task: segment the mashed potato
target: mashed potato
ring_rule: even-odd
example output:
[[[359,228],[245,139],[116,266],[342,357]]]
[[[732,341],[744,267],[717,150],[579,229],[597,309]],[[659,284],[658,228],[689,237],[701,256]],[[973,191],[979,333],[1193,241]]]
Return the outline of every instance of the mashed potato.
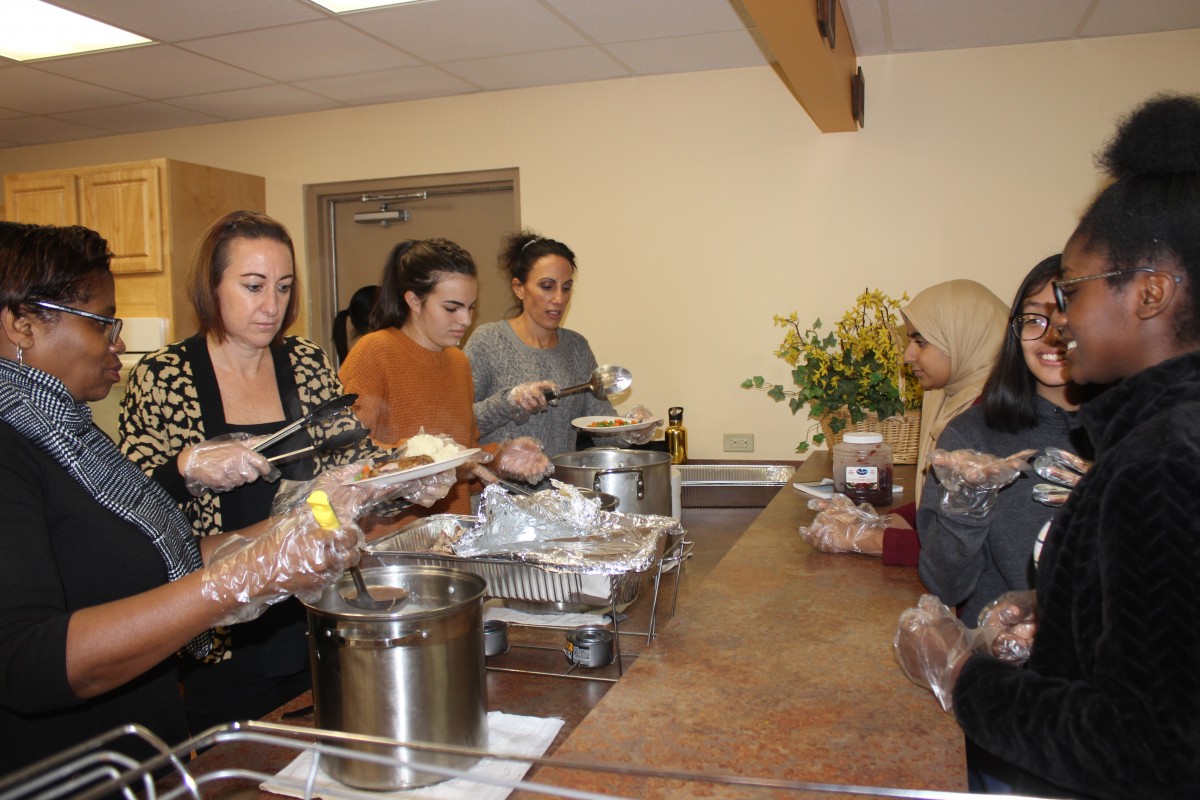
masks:
[[[409,438],[404,453],[409,456],[418,455],[428,455],[436,461],[442,461],[457,455],[461,449],[453,442],[445,442],[441,438],[431,435],[422,433]]]

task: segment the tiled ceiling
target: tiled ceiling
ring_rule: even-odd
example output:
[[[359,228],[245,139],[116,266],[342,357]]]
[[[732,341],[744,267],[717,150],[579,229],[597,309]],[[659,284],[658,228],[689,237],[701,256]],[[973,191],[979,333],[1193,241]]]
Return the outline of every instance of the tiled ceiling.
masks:
[[[157,44],[22,64],[0,58],[0,148],[338,108],[487,91],[625,77],[763,65],[772,57],[739,0],[435,0],[337,16],[306,0],[54,0],[55,4],[150,38]],[[1200,1],[1186,0],[840,0],[859,56],[1047,41],[1200,27]]]

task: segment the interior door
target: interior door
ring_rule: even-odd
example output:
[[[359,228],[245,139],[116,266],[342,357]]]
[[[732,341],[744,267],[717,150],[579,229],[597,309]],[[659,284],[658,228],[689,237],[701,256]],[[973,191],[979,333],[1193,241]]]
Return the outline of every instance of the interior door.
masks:
[[[480,293],[474,324],[502,319],[514,303],[508,281],[499,273],[496,256],[504,236],[519,227],[516,169],[487,172],[372,180],[307,187],[309,206],[315,224],[310,224],[309,252],[317,255],[312,269],[315,317],[311,333],[334,358],[331,336],[333,316],[361,286],[380,283],[382,270],[393,246],[406,239],[450,238],[470,252],[479,271]],[[400,219],[360,221],[365,216],[382,212],[394,212]]]

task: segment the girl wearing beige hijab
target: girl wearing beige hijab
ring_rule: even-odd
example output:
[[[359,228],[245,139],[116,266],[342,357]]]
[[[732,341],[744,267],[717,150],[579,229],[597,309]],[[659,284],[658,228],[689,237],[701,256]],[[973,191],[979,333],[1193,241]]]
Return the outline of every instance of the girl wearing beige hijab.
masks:
[[[976,401],[995,362],[1007,328],[1009,307],[985,287],[975,281],[960,279],[937,284],[917,294],[902,311],[909,341],[903,359],[911,366],[924,391],[918,459],[920,474],[915,485],[918,505],[927,467],[927,454],[933,450],[942,431],[949,422]]]

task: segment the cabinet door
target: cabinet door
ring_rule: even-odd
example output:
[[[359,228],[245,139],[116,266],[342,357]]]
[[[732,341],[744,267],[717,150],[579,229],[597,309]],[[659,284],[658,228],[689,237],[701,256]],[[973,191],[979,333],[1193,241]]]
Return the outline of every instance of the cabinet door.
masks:
[[[41,173],[27,176],[18,175],[10,176],[5,182],[5,193],[8,219],[12,221],[48,225],[74,225],[78,222],[76,177],[70,173]]]
[[[152,166],[86,171],[81,174],[79,223],[95,230],[105,237],[114,256],[111,265],[113,273],[132,273],[161,272],[163,268],[163,237],[159,171],[157,166]]]

